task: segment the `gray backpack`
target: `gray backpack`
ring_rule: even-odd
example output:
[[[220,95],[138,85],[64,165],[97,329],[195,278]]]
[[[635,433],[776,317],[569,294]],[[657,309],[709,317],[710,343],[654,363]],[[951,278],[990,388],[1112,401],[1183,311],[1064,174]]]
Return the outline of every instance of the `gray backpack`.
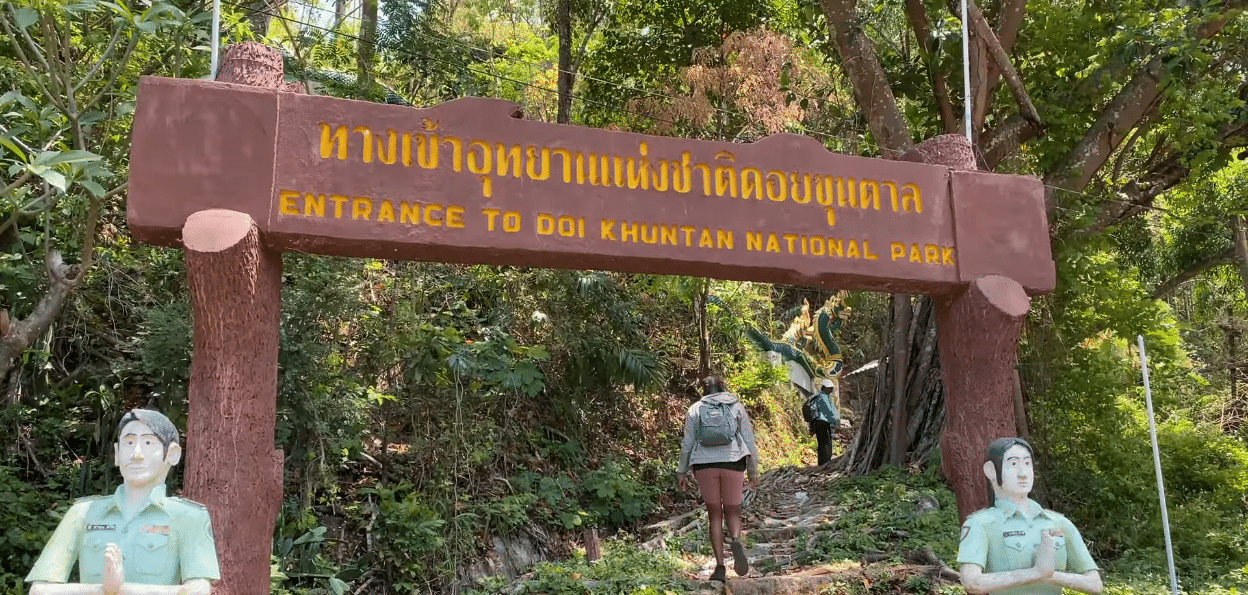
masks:
[[[733,416],[733,403],[711,403],[703,401],[700,405],[698,415],[699,424],[698,429],[698,436],[699,442],[702,446],[711,447],[723,446],[732,443],[735,439],[738,431],[737,420]]]

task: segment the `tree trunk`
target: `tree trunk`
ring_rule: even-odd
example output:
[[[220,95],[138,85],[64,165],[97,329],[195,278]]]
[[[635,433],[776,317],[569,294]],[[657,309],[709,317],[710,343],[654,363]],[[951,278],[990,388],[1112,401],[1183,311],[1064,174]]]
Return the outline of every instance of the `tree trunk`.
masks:
[[[334,9],[335,18],[334,25],[336,27],[341,25],[344,19],[346,14],[347,0],[335,0]]]
[[[700,288],[695,297],[695,316],[698,326],[699,350],[699,378],[704,378],[709,374],[710,366],[710,346],[709,327],[707,319],[707,303],[710,283],[708,279],[700,279]]]
[[[854,440],[842,464],[845,471],[855,475],[870,472],[889,462],[897,442],[899,452],[911,454],[908,460],[925,460],[938,444],[945,417],[945,408],[934,311],[932,300],[926,296],[919,299],[904,333],[893,332],[897,324],[891,311],[886,315],[884,335],[887,339],[882,351],[887,354],[896,353],[895,346],[899,336],[908,365],[898,374],[894,372],[896,356],[882,358],[876,373],[876,382],[872,398],[866,399]],[[904,424],[893,423],[895,387],[892,379],[901,378],[905,393],[903,409],[907,418]],[[905,429],[899,440],[884,428]]]
[[[269,558],[273,528],[281,505],[283,453],[274,449],[281,290],[281,254],[264,246],[254,221],[244,213],[225,210],[207,210],[190,215],[183,229],[188,281],[192,298],[194,329],[186,451],[185,496],[206,505],[211,514],[222,576],[213,589],[214,595],[260,595],[269,593]]]
[[[941,457],[942,469],[955,490],[961,520],[991,503],[985,490],[982,470],[984,449],[996,438],[1016,435],[1012,393],[1018,341],[1031,301],[1019,283],[1007,278],[993,275],[978,279],[960,295],[941,298],[937,309],[944,383],[953,398],[948,399],[946,423],[941,439]]]
[[[571,0],[558,0],[556,15],[556,24],[558,40],[558,106],[556,122],[560,124],[569,124],[572,99],[573,78],[572,69],[572,44],[571,11]]]
[[[1236,259],[1239,269],[1246,299],[1248,296],[1248,223],[1245,222],[1245,217],[1241,215],[1232,216],[1232,224],[1234,231],[1234,246]]]
[[[909,352],[913,342],[908,341],[911,329],[912,308],[910,295],[905,294],[895,294],[891,297],[893,302],[892,317],[894,322],[892,335],[893,345],[889,381],[892,385],[891,438],[891,451],[889,459],[890,464],[900,466],[904,464],[909,445],[906,434],[908,423],[908,409],[905,402],[907,385],[906,378],[897,378],[909,371]]]
[[[362,17],[359,38],[357,42],[357,86],[364,97],[371,97],[371,89],[373,84],[372,63],[376,48],[375,44],[377,29],[378,0],[362,0]]]

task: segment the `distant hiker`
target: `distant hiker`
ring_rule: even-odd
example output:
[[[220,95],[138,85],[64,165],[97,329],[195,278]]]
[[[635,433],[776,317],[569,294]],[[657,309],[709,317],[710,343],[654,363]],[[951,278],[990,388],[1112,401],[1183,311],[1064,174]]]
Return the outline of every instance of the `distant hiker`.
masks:
[[[817,465],[821,466],[829,462],[833,456],[833,443],[836,430],[839,425],[839,413],[834,403],[835,393],[835,381],[829,378],[823,378],[820,390],[809,397],[803,406],[803,416],[808,425],[810,433],[817,438]]]
[[[749,566],[744,549],[739,540],[741,533],[741,508],[744,478],[747,469],[751,486],[758,487],[757,459],[758,455],[751,421],[748,413],[736,395],[729,393],[722,378],[718,376],[708,376],[701,381],[704,396],[687,410],[679,464],[677,472],[681,489],[687,488],[689,472],[694,474],[708,511],[711,543],[717,565],[710,578],[714,581],[726,581],[723,527],[726,520],[734,562],[734,570],[741,577],[748,572]]]
[[[970,515],[962,526],[957,561],[960,565],[961,581],[968,593],[989,593],[999,595],[1061,595],[1065,589],[1098,595],[1104,587],[1099,572],[1079,532],[1069,520],[1061,514],[1045,509],[1028,497],[1034,483],[1032,447],[1022,438],[1006,437],[992,442],[987,450],[983,470],[995,505]]]

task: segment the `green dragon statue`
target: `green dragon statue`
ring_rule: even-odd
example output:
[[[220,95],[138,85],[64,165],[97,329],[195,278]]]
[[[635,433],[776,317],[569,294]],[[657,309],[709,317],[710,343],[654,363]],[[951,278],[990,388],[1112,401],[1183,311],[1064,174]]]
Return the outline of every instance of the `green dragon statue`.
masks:
[[[817,378],[829,378],[837,382],[845,367],[841,349],[834,336],[843,326],[853,309],[845,303],[846,292],[838,292],[812,313],[807,299],[800,307],[793,308],[781,316],[781,320],[790,320],[789,326],[777,342],[758,329],[749,326],[745,332],[752,342],[764,353],[775,352],[786,364],[790,363],[790,381],[813,394]]]

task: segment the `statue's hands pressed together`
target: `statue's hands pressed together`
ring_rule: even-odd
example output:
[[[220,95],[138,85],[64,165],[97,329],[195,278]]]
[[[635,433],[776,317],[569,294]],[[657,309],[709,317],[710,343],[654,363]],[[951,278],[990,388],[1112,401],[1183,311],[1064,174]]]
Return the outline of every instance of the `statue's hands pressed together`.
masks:
[[[1048,529],[1042,532],[1040,543],[1037,549],[1034,567],[1039,571],[1041,578],[1046,579],[1052,577],[1056,567],[1056,543],[1055,539],[1063,537],[1061,531],[1057,529]]]
[[[124,582],[125,572],[124,574],[123,555],[119,547],[115,544],[110,543],[106,546],[102,583],[104,595],[118,595]]]

